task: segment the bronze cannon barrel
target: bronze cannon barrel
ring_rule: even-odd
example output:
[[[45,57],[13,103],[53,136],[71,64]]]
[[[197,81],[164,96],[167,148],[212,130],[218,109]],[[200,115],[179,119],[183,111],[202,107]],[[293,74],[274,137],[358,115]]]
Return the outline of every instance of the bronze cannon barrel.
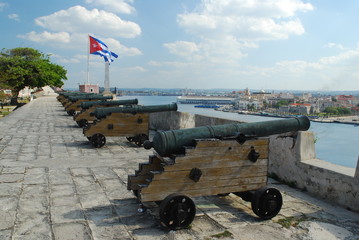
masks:
[[[176,102],[171,104],[159,105],[142,106],[132,105],[134,106],[116,107],[100,108],[96,108],[93,113],[89,115],[94,116],[99,119],[104,118],[112,113],[133,113],[131,114],[142,113],[160,112],[167,111],[177,111],[177,106]]]
[[[73,96],[70,96],[68,97],[69,101],[74,102],[78,101],[79,100],[100,100],[113,99],[113,97],[111,96],[95,95],[77,95]]]
[[[80,105],[81,109],[88,109],[94,106],[108,106],[125,105],[130,105],[132,104],[137,105],[138,103],[138,99],[127,99],[125,100],[117,100],[109,101],[105,100],[93,101],[82,102]]]
[[[143,146],[147,149],[153,147],[160,156],[168,156],[172,154],[183,153],[185,146],[194,146],[194,139],[228,138],[235,136],[242,136],[261,137],[295,131],[301,131],[308,130],[310,126],[310,122],[308,118],[304,116],[294,118],[250,123],[227,124],[221,125],[205,126],[193,128],[164,131],[162,132],[157,132],[153,138],[152,142],[146,141]]]
[[[74,96],[89,95],[98,95],[94,93],[77,92],[59,92],[57,93],[61,96],[69,97],[67,96]]]

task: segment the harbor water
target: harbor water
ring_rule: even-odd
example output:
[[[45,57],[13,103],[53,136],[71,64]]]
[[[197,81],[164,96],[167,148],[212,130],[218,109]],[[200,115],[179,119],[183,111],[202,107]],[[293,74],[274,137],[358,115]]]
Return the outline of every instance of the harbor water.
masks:
[[[359,127],[350,124],[330,123],[311,122],[311,128],[308,130],[314,132],[316,144],[315,146],[316,150],[316,158],[327,161],[331,163],[353,168],[356,168],[359,155]],[[276,119],[276,118],[271,117],[248,115],[234,113],[228,112],[216,111],[212,109],[204,108],[195,108],[193,104],[178,104],[178,111],[214,117],[241,121],[246,122],[251,122],[266,121]],[[117,99],[127,99],[136,98],[139,100],[139,104],[144,105],[151,105],[166,104],[176,102],[176,96],[122,96]]]

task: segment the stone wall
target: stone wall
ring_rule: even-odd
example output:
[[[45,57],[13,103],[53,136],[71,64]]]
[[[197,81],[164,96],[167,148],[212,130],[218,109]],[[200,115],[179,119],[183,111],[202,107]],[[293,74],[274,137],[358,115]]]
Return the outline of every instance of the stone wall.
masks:
[[[298,132],[294,134],[287,134],[275,135],[270,137],[269,153],[269,174],[276,177],[289,184],[330,202],[338,204],[348,209],[359,212],[359,165],[356,169],[339,166],[322,160],[316,159],[314,137],[313,132]],[[196,127],[206,125],[216,125],[236,122],[236,121],[178,112],[164,112],[160,113],[150,113],[150,129],[164,130]]]
[[[355,169],[332,164],[322,160],[316,159],[315,152],[314,136],[312,132],[299,132],[294,135],[283,135],[271,136],[269,150],[269,172],[278,176],[281,180],[328,201],[336,203],[346,208],[359,212],[359,170],[355,171]]]
[[[238,123],[238,121],[229,120],[225,119],[211,117],[199,115],[191,114],[183,112],[159,112],[155,113],[150,113],[150,129],[157,130],[165,130],[185,128],[190,128],[208,125],[217,125],[231,123]]]

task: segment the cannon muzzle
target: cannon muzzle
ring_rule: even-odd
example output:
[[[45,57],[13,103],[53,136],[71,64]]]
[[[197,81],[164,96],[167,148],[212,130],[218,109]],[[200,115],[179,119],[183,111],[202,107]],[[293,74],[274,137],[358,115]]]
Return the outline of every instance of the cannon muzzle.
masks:
[[[177,106],[176,102],[171,104],[161,105],[141,106],[134,105],[130,106],[120,107],[97,108],[90,115],[95,117],[99,119],[104,118],[112,113],[130,113],[134,114],[141,113],[162,112],[167,111],[177,111]]]
[[[218,138],[223,139],[230,138],[237,139],[238,142],[245,141],[245,136],[254,137],[261,137],[295,131],[303,131],[308,130],[310,126],[310,122],[308,118],[304,116],[295,118],[285,119],[251,123],[226,124],[222,125],[207,126],[185,129],[172,130],[160,132],[156,132],[151,143],[148,141],[143,144],[146,149],[154,148],[157,153],[162,157],[174,154],[183,153],[185,146],[194,146],[195,142],[194,139],[205,139]]]

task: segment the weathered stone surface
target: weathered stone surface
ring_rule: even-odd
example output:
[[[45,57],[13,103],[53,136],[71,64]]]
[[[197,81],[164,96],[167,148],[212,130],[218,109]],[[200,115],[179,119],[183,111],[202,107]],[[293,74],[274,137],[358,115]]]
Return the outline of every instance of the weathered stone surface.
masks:
[[[88,227],[85,223],[81,223],[75,222],[76,223],[66,224],[55,224],[53,227],[55,240],[79,240],[77,239],[86,240],[92,240],[91,233],[90,229]]]
[[[16,196],[20,194],[21,190],[22,183],[1,183],[0,186],[0,197],[3,196]]]
[[[72,206],[74,205],[56,206],[52,206],[51,209],[51,217],[52,223],[56,224],[63,223],[76,222],[81,221],[85,221],[84,211],[83,210],[80,205],[79,203],[78,205]]]
[[[12,232],[11,230],[0,230],[0,239],[5,240],[11,240]]]
[[[46,214],[32,213],[18,213],[16,219],[17,217],[16,222],[14,228],[13,239],[48,239],[52,239],[51,234],[50,220],[48,215]]]

